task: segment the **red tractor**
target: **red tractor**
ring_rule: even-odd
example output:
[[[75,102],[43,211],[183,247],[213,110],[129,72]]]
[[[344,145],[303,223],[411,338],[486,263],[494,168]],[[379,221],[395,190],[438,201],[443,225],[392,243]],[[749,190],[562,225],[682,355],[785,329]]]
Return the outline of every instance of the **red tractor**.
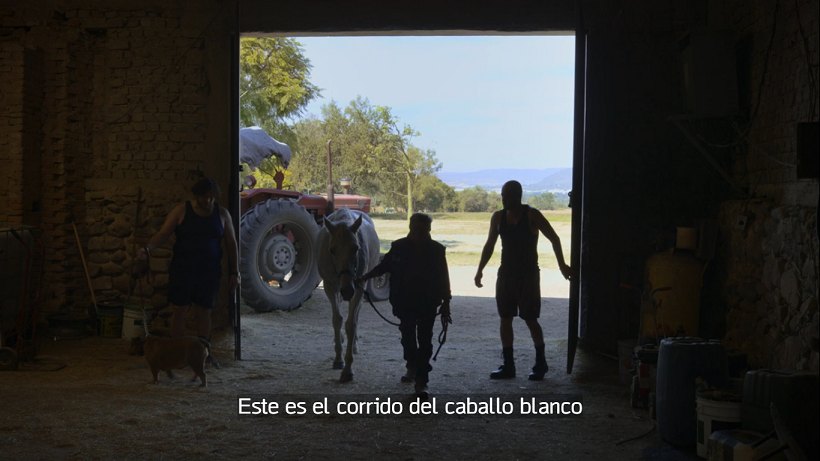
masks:
[[[317,267],[317,237],[324,217],[335,209],[347,208],[370,213],[371,199],[365,196],[333,193],[332,176],[328,172],[328,195],[310,195],[282,189],[283,174],[279,171],[274,177],[276,188],[254,188],[254,180],[247,181],[240,195],[240,252],[241,294],[243,302],[258,312],[295,309],[308,299],[320,280]],[[273,139],[258,127],[240,129],[240,160],[254,168],[265,158],[276,156],[286,169],[292,153],[288,146]],[[386,300],[389,290],[386,277],[368,280],[367,291],[372,300]]]

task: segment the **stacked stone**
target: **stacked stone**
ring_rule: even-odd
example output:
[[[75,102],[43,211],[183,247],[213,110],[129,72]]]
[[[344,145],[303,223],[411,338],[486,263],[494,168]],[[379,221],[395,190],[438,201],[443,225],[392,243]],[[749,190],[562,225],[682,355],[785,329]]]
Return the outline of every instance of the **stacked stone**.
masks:
[[[0,93],[0,105],[3,109],[4,116],[0,128],[0,162],[3,174],[0,181],[0,223],[21,224],[23,219],[22,198],[23,164],[20,154],[22,150],[23,134],[23,93],[24,75],[23,71],[24,49],[19,44],[2,42],[0,46],[0,79],[3,83],[4,88]]]
[[[729,345],[748,353],[753,366],[817,371],[818,361],[817,343],[819,330],[817,292],[818,288],[817,255],[817,239],[815,234],[816,210],[798,206],[778,206],[767,200],[728,202],[723,209],[722,233],[726,244],[723,251],[726,262],[723,295],[728,307],[726,340]]]
[[[0,128],[0,221],[31,224],[42,229],[45,248],[44,315],[72,305],[80,313],[91,302],[72,225],[76,225],[89,259],[95,291],[101,298],[125,296],[129,292],[130,251],[133,241],[148,238],[133,235],[133,209],[138,183],[157,193],[146,198],[144,216],[160,220],[181,197],[180,186],[191,182],[191,171],[226,172],[229,135],[208,129],[227,120],[226,110],[206,111],[214,102],[208,77],[217,67],[206,60],[229,62],[230,49],[220,49],[215,58],[205,37],[223,20],[215,3],[191,9],[183,2],[163,2],[152,5],[61,1],[0,7],[0,79],[3,83],[0,100],[5,112]],[[168,256],[159,250],[154,261],[158,274],[155,284],[162,284]],[[117,184],[100,188],[96,181],[117,180]],[[164,295],[158,291],[150,295],[155,306]],[[228,92],[217,98],[224,106]]]
[[[178,201],[169,198],[168,194],[151,187],[159,185],[150,183],[147,187],[132,181],[125,186],[115,181],[102,180],[87,182],[86,200],[88,211],[86,218],[86,229],[89,272],[97,298],[129,302],[140,302],[143,296],[154,307],[163,307],[167,303],[165,290],[168,280],[168,269],[173,239],[151,252],[151,277],[149,281],[133,279],[131,275],[136,250],[142,247],[160,228],[166,215]],[[135,223],[139,198],[139,222]],[[182,195],[179,187],[177,197]]]

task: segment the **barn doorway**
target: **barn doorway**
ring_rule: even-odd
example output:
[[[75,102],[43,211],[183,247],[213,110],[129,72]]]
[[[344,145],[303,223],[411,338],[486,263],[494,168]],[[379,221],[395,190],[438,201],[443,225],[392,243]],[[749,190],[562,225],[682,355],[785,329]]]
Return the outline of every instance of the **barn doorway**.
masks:
[[[524,201],[542,210],[560,237],[566,261],[571,262],[572,218],[568,195],[572,186],[575,65],[576,58],[575,37],[564,35],[529,35],[319,36],[275,36],[277,41],[288,40],[310,65],[310,82],[318,94],[287,120],[298,130],[272,126],[268,128],[295,145],[293,161],[296,174],[287,174],[284,188],[305,193],[319,192],[326,167],[322,150],[325,140],[299,140],[296,131],[307,132],[335,116],[337,120],[370,110],[386,109],[397,124],[414,134],[408,137],[421,152],[432,152],[431,178],[450,192],[449,202],[421,203],[421,211],[431,212],[435,221],[433,236],[447,245],[454,296],[482,299],[492,304],[500,244],[485,272],[485,288],[479,289],[472,283],[492,211],[500,208],[499,189],[507,179],[518,179],[524,187]],[[542,315],[546,336],[567,344],[569,284],[561,275],[551,245],[541,236],[539,250],[543,304]],[[406,222],[397,218],[409,209],[372,187],[353,181],[354,189],[373,199],[372,208],[384,253],[390,242],[406,234]],[[516,332],[517,337],[528,340],[526,329]],[[337,181],[351,174],[334,172]],[[240,114],[241,124],[249,124],[249,118]],[[325,297],[321,291],[315,291],[312,297]]]

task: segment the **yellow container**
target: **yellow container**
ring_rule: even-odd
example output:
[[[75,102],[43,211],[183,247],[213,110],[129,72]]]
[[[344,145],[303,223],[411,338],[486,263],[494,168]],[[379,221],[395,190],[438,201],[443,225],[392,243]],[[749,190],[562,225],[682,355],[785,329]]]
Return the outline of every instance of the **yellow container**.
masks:
[[[646,262],[646,271],[649,290],[658,290],[643,311],[641,321],[641,337],[659,338],[673,336],[698,336],[701,289],[705,264],[687,251],[670,251],[653,254]]]

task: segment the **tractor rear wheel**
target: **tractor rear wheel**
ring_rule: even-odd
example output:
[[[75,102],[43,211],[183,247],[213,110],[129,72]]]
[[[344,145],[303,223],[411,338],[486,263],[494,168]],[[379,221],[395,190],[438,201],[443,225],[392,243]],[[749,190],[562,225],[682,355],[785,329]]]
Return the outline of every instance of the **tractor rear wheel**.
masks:
[[[367,281],[366,289],[371,301],[380,301],[387,300],[389,297],[390,284],[389,286],[389,273],[386,273],[379,276],[372,278]],[[381,255],[379,262],[383,261],[384,255]]]
[[[244,302],[259,313],[274,310],[291,310],[297,308],[310,296],[320,280],[316,262],[317,240],[319,228],[314,219],[304,208],[292,201],[270,199],[255,206],[242,216],[240,224],[240,252],[241,294]]]

